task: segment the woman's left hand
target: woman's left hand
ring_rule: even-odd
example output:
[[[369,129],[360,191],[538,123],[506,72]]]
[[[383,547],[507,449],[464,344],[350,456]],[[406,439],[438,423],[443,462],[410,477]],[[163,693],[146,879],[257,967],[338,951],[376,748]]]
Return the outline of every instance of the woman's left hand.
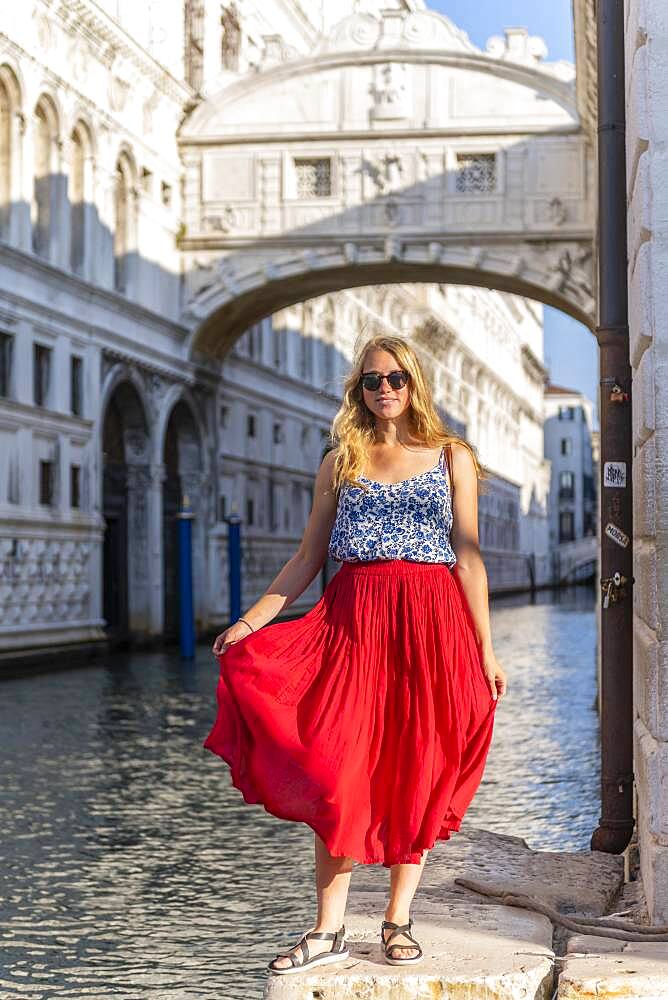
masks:
[[[484,669],[487,680],[490,686],[491,694],[495,699],[500,700],[506,694],[507,688],[507,679],[504,671],[498,662],[493,650],[483,651],[482,660]]]

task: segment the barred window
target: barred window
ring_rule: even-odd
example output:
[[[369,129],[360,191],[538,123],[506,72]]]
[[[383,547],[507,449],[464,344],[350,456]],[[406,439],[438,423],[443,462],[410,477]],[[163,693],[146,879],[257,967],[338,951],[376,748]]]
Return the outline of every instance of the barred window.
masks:
[[[456,191],[462,193],[493,193],[496,189],[497,178],[496,165],[496,154],[457,154]]]
[[[320,158],[316,159],[294,159],[297,186],[297,198],[306,200],[327,197],[332,195],[331,174],[331,160],[327,158]]]

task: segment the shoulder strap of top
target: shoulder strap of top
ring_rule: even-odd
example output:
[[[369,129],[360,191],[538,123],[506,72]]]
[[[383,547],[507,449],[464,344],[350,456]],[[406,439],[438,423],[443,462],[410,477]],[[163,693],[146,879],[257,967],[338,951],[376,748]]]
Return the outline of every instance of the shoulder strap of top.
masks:
[[[454,495],[454,482],[452,468],[452,451],[451,444],[448,443],[444,448],[445,456],[449,477],[451,495]]]

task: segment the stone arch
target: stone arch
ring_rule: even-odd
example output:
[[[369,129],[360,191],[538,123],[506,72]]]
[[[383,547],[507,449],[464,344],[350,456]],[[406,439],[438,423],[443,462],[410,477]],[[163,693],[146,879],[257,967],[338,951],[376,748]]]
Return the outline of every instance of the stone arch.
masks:
[[[221,358],[241,333],[263,317],[301,301],[347,288],[386,283],[439,282],[492,288],[535,299],[566,312],[591,329],[595,324],[591,248],[588,242],[582,241],[551,245],[540,242],[505,243],[480,246],[423,243],[415,240],[402,242],[395,252],[382,245],[365,248],[364,261],[349,262],[349,246],[333,247],[313,255],[282,255],[269,266],[264,260],[253,267],[245,260],[245,273],[237,275],[233,256],[225,258],[205,276],[200,272],[200,289],[190,300],[184,319],[191,331],[187,350]]]
[[[90,210],[94,201],[93,178],[93,134],[87,122],[82,118],[75,118],[70,134],[69,147],[68,200],[70,221],[69,230],[70,247],[69,256],[70,269],[75,273],[82,276],[87,272],[87,253],[90,241]]]
[[[20,126],[22,110],[22,90],[17,75],[7,63],[0,66],[0,239],[12,240],[12,205],[19,199],[21,132]]]
[[[273,60],[198,104],[181,128],[179,138],[187,173],[184,235],[181,244],[187,267],[184,320],[191,330],[190,349],[221,357],[241,331],[263,316],[302,300],[353,287],[420,281],[477,285],[540,300],[594,326],[593,244],[595,221],[592,144],[577,110],[572,67],[545,61],[545,50],[521,30],[480,50],[445,17],[429,11],[386,10],[378,15],[357,12],[336,25],[309,58]],[[277,122],[290,120],[290,136],[277,133]]]
[[[147,634],[150,630],[150,606],[148,565],[149,553],[149,521],[148,496],[151,483],[150,470],[150,426],[138,379],[120,365],[108,376],[104,390],[101,410],[100,443],[102,478],[102,511],[105,523],[102,582],[103,611],[110,639],[123,644],[132,636]]]
[[[32,123],[33,141],[33,188],[31,208],[32,238],[32,249],[39,256],[50,259],[52,255],[55,234],[58,223],[58,192],[57,177],[60,169],[58,147],[60,132],[60,118],[56,103],[50,94],[42,93],[35,104]]]
[[[133,291],[134,274],[137,246],[137,173],[136,162],[130,149],[123,144],[117,156],[114,172],[113,207],[113,225],[114,289],[123,294],[129,294]]]
[[[201,582],[206,580],[206,525],[207,503],[203,429],[197,415],[197,411],[187,393],[177,388],[163,411],[161,423],[163,429],[161,455],[162,481],[162,533],[163,633],[174,638],[178,631],[178,557],[176,516],[182,503],[186,502],[194,514],[192,538],[193,542],[193,568],[195,612],[200,627],[206,603]]]

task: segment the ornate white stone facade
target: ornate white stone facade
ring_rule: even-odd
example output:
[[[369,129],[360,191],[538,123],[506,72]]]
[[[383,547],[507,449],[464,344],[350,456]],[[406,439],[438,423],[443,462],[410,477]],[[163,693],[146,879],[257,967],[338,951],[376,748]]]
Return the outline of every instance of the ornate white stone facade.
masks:
[[[535,556],[540,582],[548,573],[546,503],[549,475],[542,451],[542,309],[507,293],[541,286],[543,297],[586,317],[591,312],[591,163],[580,130],[571,68],[545,62],[539,45],[522,33],[509,33],[482,54],[450,22],[426,12],[421,2],[341,4],[276,2],[243,4],[195,3],[151,3],[35,2],[0,11],[0,655],[102,639],[110,621],[120,637],[173,633],[176,616],[174,518],[181,493],[187,492],[196,514],[194,544],[197,620],[203,631],[226,621],[225,516],[234,503],[246,520],[245,597],[251,599],[295,549],[308,514],[310,490],[348,359],[362,329],[416,334],[445,415],[474,441],[492,474],[489,493],[481,499],[481,530],[493,580],[499,587],[527,582],[527,557]],[[317,237],[299,249],[299,281],[285,298],[274,295],[295,248],[279,260],[259,248],[247,274],[227,262],[237,243],[280,243],[286,226]],[[510,129],[488,103],[502,91],[523,122]],[[236,328],[220,310],[228,294],[231,314],[245,292],[260,306],[260,316],[238,309]],[[472,75],[484,84],[484,115],[465,102]],[[348,99],[336,108],[335,91],[367,86],[365,109]],[[435,62],[422,52],[435,31],[448,58]],[[465,276],[478,285],[495,284],[499,292],[442,284]],[[271,82],[282,113],[257,104]],[[214,124],[217,150],[205,150],[201,123]],[[299,105],[290,81],[297,66],[303,89]],[[259,113],[244,138],[239,132],[251,107]],[[290,125],[280,142],[259,132]],[[335,238],[326,228],[333,209],[338,220]],[[229,351],[238,333],[257,319],[257,324]],[[344,125],[342,145],[327,130]],[[353,80],[350,45],[362,77]],[[434,86],[451,95],[441,108]],[[561,156],[558,174],[548,163]],[[373,45],[383,58],[366,57]],[[318,592],[315,582],[302,607]]]
[[[594,159],[589,135],[581,127],[573,67],[544,61],[544,50],[523,31],[512,29],[481,52],[448,19],[429,11],[398,5],[396,10],[356,12],[343,19],[308,53],[289,53],[261,64],[253,77],[227,78],[224,86],[195,109],[178,135],[187,176],[182,245],[188,265],[186,317],[193,329],[193,348],[217,356],[231,338],[273,307],[340,288],[391,280],[455,281],[527,294],[568,311],[588,324],[593,322]],[[305,184],[309,170],[319,180]]]

